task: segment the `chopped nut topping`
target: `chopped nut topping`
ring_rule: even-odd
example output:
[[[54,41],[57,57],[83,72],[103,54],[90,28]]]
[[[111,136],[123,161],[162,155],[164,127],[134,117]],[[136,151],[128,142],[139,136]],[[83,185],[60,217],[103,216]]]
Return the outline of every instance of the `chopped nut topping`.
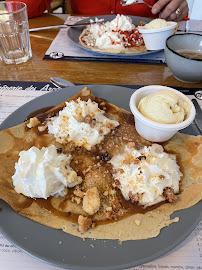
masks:
[[[117,213],[113,212],[115,211],[110,211],[108,212],[107,210],[106,214],[106,218],[110,220],[116,220],[117,218]]]
[[[80,114],[78,114],[73,117],[79,122],[83,122],[84,121],[84,117]]]
[[[103,194],[104,196],[108,196],[109,194],[108,190],[107,192],[106,190]]]
[[[68,152],[72,152],[75,148],[75,143],[72,141],[70,142],[69,143],[65,145],[64,149],[64,153]]]
[[[114,129],[115,127],[114,123],[107,122],[106,125],[109,129]]]
[[[76,188],[73,193],[75,193],[73,194],[80,198],[83,198],[84,196],[84,192],[83,192],[78,188]]]
[[[93,222],[91,227],[93,228],[91,229],[95,229],[97,225],[95,224],[97,223]]]
[[[129,164],[133,163],[134,159],[134,157],[130,154],[126,154],[125,157],[124,163],[125,165],[129,165]]]
[[[135,143],[134,142],[130,142],[126,145],[130,148],[134,148],[135,147]]]
[[[96,146],[94,144],[91,148],[92,152],[95,151],[96,151]]]
[[[27,125],[28,128],[32,128],[40,124],[40,121],[35,117],[31,118],[30,117],[29,123]]]
[[[38,126],[38,130],[41,132],[45,131],[47,129],[47,125],[42,125],[44,126]]]
[[[120,208],[120,204],[116,201],[114,201],[116,200],[112,201],[112,208],[114,212],[118,212]]]
[[[128,195],[131,200],[132,203],[138,202],[139,200],[139,196],[136,192],[136,194],[134,194],[130,191]]]
[[[92,128],[95,127],[96,123],[96,119],[93,118],[89,115],[88,115],[84,118],[84,122],[89,124]]]
[[[100,207],[100,198],[99,193],[97,187],[93,187],[89,189],[88,189],[85,196],[84,195],[83,202],[83,210],[89,214],[90,215],[92,215],[98,211]]]
[[[78,205],[79,204],[81,203],[81,198],[75,197],[74,199]]]
[[[173,188],[169,187],[166,187],[163,192],[163,195],[168,202],[172,203],[177,201],[177,197],[174,192]]]
[[[91,227],[92,223],[91,219],[90,219],[87,217],[80,215],[79,215],[78,219],[79,231],[82,233],[86,232],[90,227]]]
[[[105,106],[106,104],[103,100],[100,104],[100,106]]]
[[[110,196],[111,195],[115,195],[116,194],[116,190],[112,189],[109,191]]]
[[[111,212],[112,212],[113,208],[112,210],[112,207],[108,207],[107,206],[106,211]]]
[[[118,181],[120,180],[115,180],[113,183],[113,187],[115,187],[120,188],[121,186],[120,182]]]
[[[82,172],[85,176],[92,168],[92,166],[89,166],[84,170]]]

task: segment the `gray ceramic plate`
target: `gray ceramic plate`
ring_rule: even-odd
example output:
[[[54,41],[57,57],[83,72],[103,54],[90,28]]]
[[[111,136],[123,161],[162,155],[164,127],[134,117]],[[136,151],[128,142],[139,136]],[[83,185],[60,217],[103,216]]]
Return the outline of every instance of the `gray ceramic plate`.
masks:
[[[115,240],[96,240],[86,239],[86,241],[74,236],[66,234],[59,230],[55,230],[39,224],[17,214],[4,202],[0,199],[0,208],[3,209],[0,213],[0,231],[8,240],[21,249],[32,256],[50,264],[66,269],[84,270],[91,269],[97,270],[106,269],[123,269],[133,267],[153,260],[166,253],[176,246],[188,236],[200,221],[202,217],[202,202],[188,209],[173,214],[172,217],[179,216],[180,220],[178,223],[172,224],[168,227],[163,229],[158,237],[145,240],[127,241],[120,244]],[[75,86],[46,94],[31,101],[18,109],[5,120],[0,127],[1,130],[20,123],[34,110],[48,106],[56,105],[81,90],[84,86]],[[126,87],[96,85],[88,86],[96,96],[102,97],[115,104],[125,109],[129,110],[129,99],[134,90]],[[197,134],[197,129],[193,126],[186,132]]]
[[[67,34],[68,36],[75,44],[84,49],[92,52],[95,53],[103,55],[113,56],[116,54],[110,53],[100,52],[96,52],[81,45],[79,41],[79,37],[83,30],[83,28],[81,27],[73,27],[68,29]],[[133,24],[138,25],[141,23],[139,22],[145,22],[147,23],[151,21],[152,20],[144,17],[132,16],[130,16],[132,20]],[[157,52],[161,50],[157,50],[155,51],[147,51],[135,54],[117,54],[117,56],[127,57],[132,56],[137,56],[149,54]],[[100,19],[104,19],[105,21],[109,21],[113,20],[116,16],[117,15],[105,15],[101,16],[96,16],[96,18]],[[79,21],[78,23],[84,23],[89,22],[89,18]],[[91,19],[95,20],[95,17],[91,17]]]

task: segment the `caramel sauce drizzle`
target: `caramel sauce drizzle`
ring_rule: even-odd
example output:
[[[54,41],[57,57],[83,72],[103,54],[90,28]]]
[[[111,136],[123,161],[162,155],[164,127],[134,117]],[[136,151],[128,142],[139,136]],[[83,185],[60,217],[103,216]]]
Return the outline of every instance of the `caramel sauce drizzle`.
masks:
[[[59,203],[59,208],[61,211],[53,207],[51,202],[52,196],[47,199],[35,199],[27,198],[23,203],[18,203],[17,207],[24,209],[31,206],[32,202],[36,202],[41,208],[45,209],[50,212],[55,216],[59,217],[72,222],[77,223],[79,215],[68,212],[64,212],[66,204],[66,199],[67,201],[69,196]],[[167,202],[159,203],[155,205],[145,208],[141,206],[136,203],[132,203],[130,200],[128,201],[124,199],[120,192],[118,196],[120,204],[123,208],[127,210],[125,214],[118,218],[118,220],[124,219],[134,214],[139,213],[143,214],[154,209]],[[114,112],[118,113],[120,125],[126,123],[134,127],[134,118],[132,114],[124,113],[124,111],[117,111],[113,106],[108,103],[105,103],[104,99],[94,97],[95,102],[99,104],[101,110],[104,106],[105,113]],[[35,116],[42,122],[46,119],[48,115],[48,111],[53,107],[46,107],[35,111],[28,115],[25,120],[26,121]],[[43,135],[47,133],[47,131],[41,132],[38,131],[38,127],[34,127],[33,129],[36,134],[40,137],[40,143],[41,147],[44,146],[48,146],[46,140]],[[134,142],[138,145],[136,146],[139,147],[142,145],[149,145],[151,144],[138,136],[138,140]],[[104,225],[110,223],[116,222],[117,219],[110,220],[104,220],[96,221],[96,225]],[[57,113],[63,108],[58,108],[52,112],[53,115],[57,115]],[[91,154],[94,156],[100,154],[96,152]],[[102,106],[102,102],[105,104]],[[71,190],[70,188],[70,193],[72,193]],[[132,132],[136,131],[134,129]]]

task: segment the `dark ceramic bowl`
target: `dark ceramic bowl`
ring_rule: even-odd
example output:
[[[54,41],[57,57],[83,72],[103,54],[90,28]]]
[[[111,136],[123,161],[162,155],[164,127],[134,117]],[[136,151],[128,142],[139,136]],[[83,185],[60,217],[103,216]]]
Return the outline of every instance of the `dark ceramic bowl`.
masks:
[[[181,51],[190,51],[202,54],[202,35],[193,33],[186,33],[184,34],[178,34],[170,36],[166,41],[165,54],[166,62],[168,66],[172,72],[175,78],[183,82],[192,83],[196,83],[202,81],[202,59],[198,59],[181,55]]]

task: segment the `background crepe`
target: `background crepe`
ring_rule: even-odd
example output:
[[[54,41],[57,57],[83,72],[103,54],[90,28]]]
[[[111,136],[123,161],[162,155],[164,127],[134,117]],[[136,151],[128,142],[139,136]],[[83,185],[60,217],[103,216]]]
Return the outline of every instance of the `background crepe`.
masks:
[[[146,46],[145,47],[144,43],[138,46],[134,47],[129,47],[122,49],[109,48],[105,49],[97,48],[99,47],[95,46],[88,45],[82,40],[84,36],[86,36],[88,32],[88,29],[84,29],[79,37],[79,40],[82,46],[84,46],[86,48],[91,49],[91,50],[105,53],[122,54],[136,54],[147,51]],[[90,41],[90,39],[88,40]],[[88,42],[90,43],[92,42]]]
[[[201,176],[202,168],[201,156],[202,150],[202,136],[192,136],[180,134],[179,133],[168,142],[164,144],[165,149],[178,154],[178,159],[180,163],[182,171],[184,175],[182,182],[182,188],[183,192],[179,196],[178,202],[174,204],[166,204],[162,205],[156,209],[143,214],[135,214],[119,221],[99,226],[91,230],[84,234],[79,233],[76,226],[72,226],[72,221],[68,220],[63,216],[59,216],[52,214],[57,206],[57,200],[53,202],[52,213],[43,207],[43,204],[39,204],[34,200],[17,193],[13,189],[11,176],[15,173],[14,165],[18,158],[19,151],[26,150],[34,145],[40,148],[43,145],[55,144],[58,148],[58,145],[55,140],[51,135],[37,133],[35,129],[27,129],[26,123],[17,126],[4,131],[0,132],[0,197],[11,205],[16,212],[33,220],[50,227],[63,230],[68,233],[82,237],[98,238],[105,239],[118,239],[122,240],[143,239],[149,238],[157,236],[162,228],[177,220],[178,219],[170,220],[170,214],[177,210],[187,208],[195,204],[201,199],[202,193],[202,180]],[[85,100],[89,98],[94,99],[94,98],[87,88],[71,98],[74,99],[80,97]],[[131,117],[131,114],[112,105],[110,110],[111,118],[116,118],[119,111]],[[64,102],[47,113],[51,113],[57,111],[65,105]],[[135,133],[136,138],[137,137],[140,144],[148,143]]]

